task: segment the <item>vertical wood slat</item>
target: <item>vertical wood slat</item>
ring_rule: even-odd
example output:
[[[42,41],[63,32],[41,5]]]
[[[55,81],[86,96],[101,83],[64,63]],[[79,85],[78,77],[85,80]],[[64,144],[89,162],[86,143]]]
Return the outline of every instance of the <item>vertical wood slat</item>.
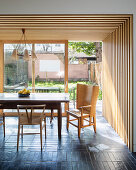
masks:
[[[65,44],[65,76],[64,83],[65,89],[65,93],[68,93],[68,42],[66,39]],[[65,116],[66,114],[66,110],[68,110],[69,106],[68,107],[68,103],[65,103]]]
[[[116,29],[116,84],[115,88],[116,102],[116,108],[115,106],[116,110],[116,130],[118,134],[118,122],[117,124],[118,120],[118,97],[117,93],[118,89],[118,83],[117,79],[118,75],[118,29]]]
[[[130,18],[130,41],[129,43],[130,47],[130,73],[129,71],[130,75],[130,81],[129,79],[130,86],[130,90],[129,88],[130,92],[130,109],[129,113],[131,114],[129,114],[130,120],[130,150],[133,150],[133,57],[132,58],[131,56],[133,56],[133,17],[132,15]]]
[[[4,83],[4,44],[0,42],[0,93],[3,93],[4,89],[3,90],[4,85],[3,87]],[[2,114],[3,109],[2,111],[0,108],[0,114]]]
[[[109,72],[110,80],[109,84],[110,82],[109,95],[112,90],[112,71],[111,67],[112,69],[111,65],[112,59],[112,55],[111,56],[110,58],[110,52],[112,54],[112,47],[111,42],[112,44],[112,34],[110,37],[110,44],[108,44],[109,48],[108,47],[109,51],[108,49],[109,53],[108,51],[109,55],[108,54],[109,63],[108,61],[109,65],[109,69],[110,67]],[[111,102],[109,109],[109,114],[110,112],[109,117],[109,121],[112,126],[113,126],[112,121],[112,104]]]
[[[127,22],[127,31],[128,29],[127,34],[127,39],[128,37],[127,42],[128,51],[126,52],[128,52],[127,55],[127,69],[128,67],[127,72],[128,77],[127,84],[127,88],[128,98],[127,107],[128,105],[127,110],[128,108],[127,113],[127,120],[128,126],[126,127],[128,127],[127,131],[128,129],[127,133],[128,133],[127,137],[128,143],[129,148],[130,146],[130,139],[129,141],[130,137],[130,115],[129,117],[130,112],[129,114],[130,108],[130,89],[129,91],[130,87],[129,81],[130,77],[130,72],[129,74],[130,70],[130,58],[129,60],[130,56],[130,48],[129,44],[130,40],[130,32],[129,34],[130,30],[130,24],[128,19]]]
[[[114,121],[113,128],[116,129],[116,114],[117,116],[116,112],[116,108],[115,110],[116,106],[116,96],[115,92],[116,82],[116,31],[114,31],[113,34],[113,88],[114,86],[113,93],[113,117]]]
[[[115,130],[123,139],[126,144],[127,144],[131,151],[133,150],[133,105],[132,101],[133,97],[132,95],[133,89],[133,73],[132,75],[133,69],[133,48],[132,50],[133,44],[133,39],[132,17],[131,17],[122,24],[103,41],[103,109],[103,115],[112,126]]]
[[[120,135],[123,139],[123,110],[122,112],[123,108],[122,109],[123,106],[123,102],[122,104],[123,98],[123,82],[122,84],[123,78],[123,74],[122,70],[123,66],[122,67],[123,55],[122,57],[123,53],[123,45],[122,41],[123,35],[123,27],[121,24],[120,31],[120,47],[121,45],[120,52],[120,101],[121,99],[120,104],[121,102],[120,106],[121,118],[121,123],[120,128],[121,126],[121,134]]]
[[[125,124],[125,108],[124,110],[125,106],[124,107],[125,103],[124,105],[125,98],[124,100],[125,96],[124,92],[125,93],[124,91],[125,87],[124,89],[125,85],[125,80],[124,82],[125,77],[124,73],[125,69],[123,68],[125,68],[125,64],[124,60],[125,56],[125,49],[124,51],[125,47],[124,49],[125,42],[124,44],[125,40],[124,42],[125,30],[124,29],[125,25],[125,21],[122,28],[122,137],[124,142],[126,143],[125,138],[126,134],[125,136],[125,128],[124,130]]]
[[[0,42],[0,93],[3,93],[4,89],[3,90],[4,80],[4,44]]]
[[[32,60],[32,92],[35,93],[35,62],[36,61]],[[35,44],[32,44],[32,51],[35,52]]]
[[[106,43],[105,41],[102,45],[102,74],[103,72],[102,77],[102,100],[103,98],[102,102],[103,104],[101,105],[103,105],[102,109],[102,113],[105,118],[105,99],[104,101],[105,93],[105,88],[104,84],[105,86],[104,82],[105,72],[104,66],[105,68],[105,43]]]
[[[125,31],[124,40],[124,50],[125,48],[124,55],[124,116],[125,114],[124,121],[125,121],[124,124],[124,129],[125,127],[124,132],[124,136],[125,134],[124,139],[125,139],[124,141],[128,146],[128,136],[127,138],[128,134],[128,120],[127,122],[128,118],[128,104],[127,106],[128,100],[128,95],[127,91],[128,87],[127,81],[128,83],[128,76],[127,71],[128,73],[128,67],[127,62],[128,64],[127,60],[128,52],[127,40],[128,42],[127,38],[128,40],[127,31],[128,33],[127,24],[128,24],[126,20],[125,24],[125,28],[124,26]]]
[[[113,56],[114,52],[113,45],[112,45],[114,42],[114,34],[111,34],[111,63],[110,61],[111,66],[110,64],[111,70],[111,86],[112,88],[112,84],[114,84],[114,67],[112,67],[112,63],[114,66],[114,54]],[[111,115],[112,122],[111,123],[113,128],[114,126],[114,112],[113,114],[114,106],[114,91],[113,91],[111,87],[112,97],[112,100],[113,104],[111,104],[111,112],[112,110]]]
[[[120,136],[120,115],[121,117],[120,113],[121,115],[120,110],[120,99],[119,101],[120,95],[120,86],[119,88],[120,82],[120,74],[119,76],[120,72],[120,47],[119,49],[120,45],[120,26],[118,29],[118,48],[117,46],[118,50],[118,58],[117,65],[118,69],[117,78],[117,98],[118,112],[117,117],[118,115],[118,122],[117,120],[118,129],[118,133]]]
[[[65,81],[64,79],[65,83],[64,81],[65,87],[65,93],[68,93],[68,42],[66,39],[65,44]]]

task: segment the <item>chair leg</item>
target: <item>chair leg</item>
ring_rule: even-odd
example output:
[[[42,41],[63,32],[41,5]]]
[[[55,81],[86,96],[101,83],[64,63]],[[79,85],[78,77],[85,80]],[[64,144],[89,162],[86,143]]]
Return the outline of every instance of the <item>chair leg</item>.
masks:
[[[67,111],[67,131],[69,128],[69,113]]]
[[[78,138],[80,138],[81,126],[81,120],[82,119],[78,118]]]
[[[41,121],[40,128],[40,134],[41,146],[41,152],[42,150],[42,123]]]
[[[22,134],[21,135],[23,139],[23,124],[22,126]]]
[[[94,115],[93,117],[94,127],[93,125],[94,129],[95,134],[96,132],[96,115]]]
[[[83,126],[83,121],[84,121],[82,117],[80,118],[81,124],[80,125],[82,129]]]
[[[5,137],[5,114],[3,112],[3,125],[4,135],[4,139]]]
[[[17,152],[19,147],[19,143],[20,131],[20,125],[18,125],[18,130],[17,143]]]
[[[53,117],[53,109],[51,109],[51,114],[50,123],[52,123]]]

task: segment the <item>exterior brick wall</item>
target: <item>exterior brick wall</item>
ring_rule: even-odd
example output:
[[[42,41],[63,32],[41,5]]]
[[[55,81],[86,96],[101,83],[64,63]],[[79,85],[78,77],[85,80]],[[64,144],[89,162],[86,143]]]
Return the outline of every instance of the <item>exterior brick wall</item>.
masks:
[[[69,67],[68,73],[69,79],[88,79],[88,64],[69,64],[69,65],[68,69]]]
[[[40,72],[40,60],[54,60],[58,61],[59,59],[60,63],[60,72],[64,73],[64,55],[62,54],[37,54],[37,58],[38,58],[35,62],[35,77],[39,77],[39,79],[57,79],[64,78],[64,74],[63,74],[60,76],[58,72]],[[69,64],[68,69],[69,80],[72,79],[76,79],[76,80],[80,79],[87,80],[88,78],[88,65],[87,63],[85,64]],[[30,60],[28,63],[28,78],[31,79],[32,77],[32,65]]]

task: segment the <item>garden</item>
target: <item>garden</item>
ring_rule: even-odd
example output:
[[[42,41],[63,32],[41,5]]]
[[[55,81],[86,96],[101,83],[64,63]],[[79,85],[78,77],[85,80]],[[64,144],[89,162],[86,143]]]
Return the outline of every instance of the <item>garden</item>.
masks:
[[[60,91],[63,92],[64,92],[64,82],[62,81],[35,81],[35,87],[59,87]],[[76,98],[76,89],[77,83],[86,84],[93,84],[92,82],[86,81],[69,81],[68,86],[70,97],[71,100],[75,100]],[[103,90],[99,89],[99,94],[98,99],[101,100],[102,100],[102,91]],[[32,87],[32,82],[29,82],[28,86],[31,87]],[[54,92],[56,91],[52,91],[50,92]]]

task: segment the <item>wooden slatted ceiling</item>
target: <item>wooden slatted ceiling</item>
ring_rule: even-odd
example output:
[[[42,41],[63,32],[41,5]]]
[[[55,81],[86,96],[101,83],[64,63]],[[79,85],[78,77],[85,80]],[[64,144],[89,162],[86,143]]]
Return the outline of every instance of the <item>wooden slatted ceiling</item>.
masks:
[[[107,37],[109,33],[113,32],[116,29],[128,19],[129,15],[121,15],[123,16],[118,15],[112,16],[114,15],[9,15],[0,15],[0,40],[19,40],[21,35],[21,29],[24,28],[26,29],[26,33],[28,41],[29,40],[56,40],[60,39],[62,40],[91,41],[101,41]]]
[[[103,40],[106,36],[108,36],[110,32],[112,32],[113,31],[108,29],[106,30],[63,30],[65,29],[59,30],[54,30],[48,29],[50,30],[26,30],[26,34],[27,40],[57,40],[59,39],[64,40],[68,39],[67,40],[87,41],[87,40],[90,41],[90,40],[95,41]],[[20,40],[22,35],[21,30],[0,30],[0,39],[3,40]]]
[[[127,144],[131,151],[133,150],[133,73],[133,48],[133,30],[132,15],[0,15],[0,39],[1,41],[0,46],[1,58],[3,54],[3,43],[19,43],[21,29],[26,27],[26,33],[29,40],[28,43],[43,43],[48,42],[52,43],[54,42],[58,43],[65,42],[65,40],[91,40],[98,41],[103,40],[103,115],[122,138],[126,144]],[[1,93],[3,90],[3,62],[0,62],[1,73],[0,80],[0,87]],[[3,61],[2,57],[0,61]],[[67,71],[66,74],[67,77]]]

